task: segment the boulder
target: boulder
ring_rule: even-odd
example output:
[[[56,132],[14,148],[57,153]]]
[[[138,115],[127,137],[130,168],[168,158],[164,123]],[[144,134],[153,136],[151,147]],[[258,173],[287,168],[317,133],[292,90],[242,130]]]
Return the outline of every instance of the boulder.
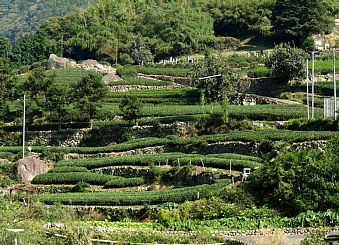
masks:
[[[123,79],[119,76],[111,73],[108,74],[103,77],[103,80],[106,85],[110,85],[111,82],[120,81]]]
[[[57,69],[71,67],[71,62],[66,58],[56,56],[58,55],[52,54],[49,56],[48,63],[48,69]]]
[[[96,66],[100,64],[95,60],[91,59],[87,59],[89,60],[86,60],[80,63],[83,65],[88,66]]]
[[[15,167],[15,171],[16,171],[23,181],[31,181],[36,176],[43,173],[46,173],[49,169],[47,164],[41,160],[37,158],[32,156],[28,156],[18,161],[18,162]]]

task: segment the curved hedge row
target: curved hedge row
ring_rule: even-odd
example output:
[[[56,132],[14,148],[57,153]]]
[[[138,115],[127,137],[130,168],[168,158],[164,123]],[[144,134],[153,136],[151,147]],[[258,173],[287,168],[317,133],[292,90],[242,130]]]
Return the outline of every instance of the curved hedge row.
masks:
[[[217,157],[212,157],[195,154],[167,153],[162,154],[150,155],[140,155],[105,158],[88,159],[68,160],[63,160],[57,163],[56,166],[61,167],[70,166],[85,167],[89,169],[101,168],[101,167],[129,165],[136,166],[163,165],[169,164],[170,165],[190,165],[188,164],[203,166],[207,167],[212,167],[228,169],[231,161],[233,169],[241,171],[243,167],[255,168],[261,166],[261,163],[255,161],[238,159],[224,159]]]
[[[50,173],[57,173],[74,172],[88,172],[88,169],[84,167],[71,166],[67,166],[65,167],[57,167],[52,169],[47,172]]]
[[[230,184],[230,180],[223,180],[211,185],[202,185],[191,187],[157,191],[133,192],[102,192],[80,193],[45,194],[41,195],[37,195],[33,198],[47,204],[61,203],[65,205],[133,205],[156,204],[171,202],[182,203],[180,202],[195,200],[201,198],[207,198],[216,195],[226,186]]]
[[[111,180],[105,183],[104,188],[118,188],[127,187],[138,186],[144,184],[144,179],[142,178],[124,178],[120,177],[122,178],[116,178],[118,179]]]
[[[108,175],[92,173],[88,172],[66,172],[62,173],[49,173],[41,174],[35,177],[32,181],[32,183],[37,184],[75,184],[79,182],[86,182],[90,184],[97,185],[103,185],[108,181],[117,179],[122,177],[120,177],[112,176]]]
[[[255,131],[252,130],[231,132],[223,134],[207,135],[193,137],[185,139],[178,137],[156,138],[157,137],[141,138],[110,146],[102,147],[53,147],[37,146],[33,147],[33,152],[44,152],[65,153],[94,154],[99,153],[118,152],[155,146],[168,145],[181,147],[189,144],[206,143],[210,143],[230,141],[256,142],[273,141],[300,142],[312,140],[328,140],[339,136],[339,132],[329,131],[298,131],[286,130],[264,129]],[[18,153],[22,151],[22,147],[18,146],[13,147],[0,147],[0,152],[7,152]]]

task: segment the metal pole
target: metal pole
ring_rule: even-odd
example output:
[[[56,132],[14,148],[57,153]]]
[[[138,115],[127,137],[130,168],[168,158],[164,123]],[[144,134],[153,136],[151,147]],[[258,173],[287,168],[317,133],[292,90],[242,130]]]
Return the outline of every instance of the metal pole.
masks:
[[[314,119],[314,71],[315,55],[313,50],[312,55],[312,119]]]
[[[307,53],[306,60],[306,82],[307,86],[306,90],[307,100],[307,114],[308,120],[310,119],[310,115],[309,100],[309,70],[308,66],[309,66],[308,54]]]
[[[334,92],[334,119],[337,120],[337,101],[336,96],[337,98],[336,93],[336,53],[334,48],[333,53],[333,76]]]
[[[25,94],[24,95],[24,99],[23,114],[23,131],[22,146],[23,156],[22,158],[26,157],[25,156],[25,128],[26,124],[25,126],[26,122],[25,119],[26,109]]]

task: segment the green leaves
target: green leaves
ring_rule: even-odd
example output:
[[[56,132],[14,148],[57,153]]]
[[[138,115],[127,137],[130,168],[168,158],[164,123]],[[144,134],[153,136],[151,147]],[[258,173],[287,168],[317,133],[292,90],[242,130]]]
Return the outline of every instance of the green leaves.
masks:
[[[107,182],[121,177],[118,177],[109,175],[99,174],[87,172],[63,172],[59,173],[49,173],[41,174],[37,176],[33,179],[32,183],[39,184],[75,184],[79,182],[84,182],[95,185],[103,185]]]
[[[304,73],[304,66],[305,52],[300,49],[293,47],[287,43],[281,43],[283,44],[276,45],[272,53],[265,62],[267,67],[271,69],[273,77],[275,77],[286,83],[290,80],[296,78],[300,78]]]
[[[234,91],[234,86],[237,79],[236,75],[233,71],[220,56],[207,55],[204,60],[199,61],[193,68],[192,75],[195,85],[199,89],[203,96],[202,104],[205,101],[209,103],[211,102],[226,101],[229,94]]]
[[[320,211],[324,211],[330,208],[338,208],[339,168],[337,162],[339,158],[335,155],[328,149],[323,153],[318,150],[294,150],[283,153],[275,159],[273,163],[265,165],[251,176],[252,180],[251,184],[257,187],[259,192],[266,203],[271,203],[282,210],[286,211],[293,214],[308,210]],[[337,145],[339,141],[335,141],[331,143]],[[266,193],[270,193],[269,197]]]
[[[183,202],[187,200],[195,200],[201,198],[211,197],[221,191],[224,187],[230,183],[230,180],[223,180],[215,184],[209,185],[202,185],[191,187],[172,189],[169,190],[155,191],[127,192],[105,192],[83,193],[72,193],[52,194],[36,195],[34,198],[45,203],[50,204],[57,202],[68,205],[133,205],[156,204],[171,202]]]
[[[272,23],[275,34],[278,41],[291,42],[300,47],[301,44],[311,35],[315,33],[326,33],[330,32],[333,26],[333,18],[337,10],[338,12],[338,3],[331,0],[321,0],[317,1],[311,0],[303,0],[299,1],[291,0],[285,1],[277,1],[274,7],[272,15]]]
[[[73,97],[77,103],[76,104],[79,109],[83,112],[88,114],[89,118],[92,123],[92,120],[97,111],[97,107],[101,106],[101,101],[104,100],[108,92],[107,88],[104,84],[100,75],[98,74],[89,74],[83,78],[80,82],[76,83],[73,87]]]
[[[123,117],[123,119],[130,121],[133,121],[133,119],[136,125],[137,123],[137,119],[141,117],[141,112],[142,106],[143,106],[141,102],[138,98],[129,96],[125,96],[122,100],[120,104],[119,103],[119,108]]]

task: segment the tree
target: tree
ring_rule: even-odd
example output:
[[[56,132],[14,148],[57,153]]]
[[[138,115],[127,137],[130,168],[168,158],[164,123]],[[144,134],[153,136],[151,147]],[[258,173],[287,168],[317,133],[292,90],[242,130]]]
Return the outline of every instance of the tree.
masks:
[[[194,66],[192,74],[194,81],[195,85],[200,91],[205,101],[208,102],[227,101],[230,93],[234,91],[234,85],[237,80],[235,73],[220,56],[208,55],[201,61]],[[212,78],[201,79],[201,78],[218,75]]]
[[[339,207],[339,195],[338,191],[339,187],[339,166],[337,163],[339,159],[338,151],[339,145],[339,140],[334,140],[326,146],[325,153],[318,150],[311,149],[301,150],[292,150],[284,152],[275,158],[274,162],[266,164],[250,176],[250,181],[249,185],[253,187],[262,199],[264,203],[269,204],[291,214],[297,214],[308,210],[321,211],[325,211],[331,208],[335,209]]]
[[[67,111],[68,105],[70,101],[70,87],[64,84],[52,84],[48,89],[46,95],[46,99],[45,108],[51,112],[56,114],[59,125],[59,129],[61,129],[61,124],[67,115]]]
[[[333,18],[338,10],[338,2],[331,0],[277,0],[272,13],[272,22],[273,30],[275,33],[276,39],[280,42],[291,42],[300,47],[306,38],[313,34],[322,33],[322,34],[331,32],[334,24]]]
[[[8,39],[3,37],[0,37],[0,57],[3,58],[9,58],[10,44]]]
[[[130,96],[124,96],[119,106],[123,119],[130,121],[133,121],[134,119],[135,126],[137,123],[137,119],[141,117],[141,114],[142,104],[138,99],[138,98]]]
[[[9,73],[10,73],[10,69],[9,60],[5,58],[0,58],[0,119],[4,119],[5,118],[8,107],[6,102],[7,102],[9,95],[8,91],[11,83],[12,78]]]
[[[287,43],[283,43],[276,45],[271,55],[267,59],[265,63],[267,67],[271,69],[271,72],[274,77],[285,83],[292,79],[302,77],[304,73],[304,62],[305,52],[298,48],[292,47]]]
[[[97,74],[89,74],[83,78],[73,86],[72,91],[72,97],[76,101],[76,105],[79,110],[84,113],[87,113],[91,124],[91,129],[93,125],[93,118],[97,112],[97,108],[103,104],[101,102],[106,98],[107,94],[107,88],[102,81],[102,77]]]
[[[131,50],[131,56],[135,63],[141,65],[145,63],[146,62],[150,62],[153,58],[152,52],[150,50],[147,46],[147,45],[143,37],[139,34],[134,37],[134,38]]]
[[[54,73],[50,75],[45,74],[45,69],[41,68],[38,68],[33,70],[31,75],[28,78],[23,84],[23,90],[30,95],[31,98],[38,102],[42,100],[45,101],[46,95],[48,89],[55,81],[56,76]]]

